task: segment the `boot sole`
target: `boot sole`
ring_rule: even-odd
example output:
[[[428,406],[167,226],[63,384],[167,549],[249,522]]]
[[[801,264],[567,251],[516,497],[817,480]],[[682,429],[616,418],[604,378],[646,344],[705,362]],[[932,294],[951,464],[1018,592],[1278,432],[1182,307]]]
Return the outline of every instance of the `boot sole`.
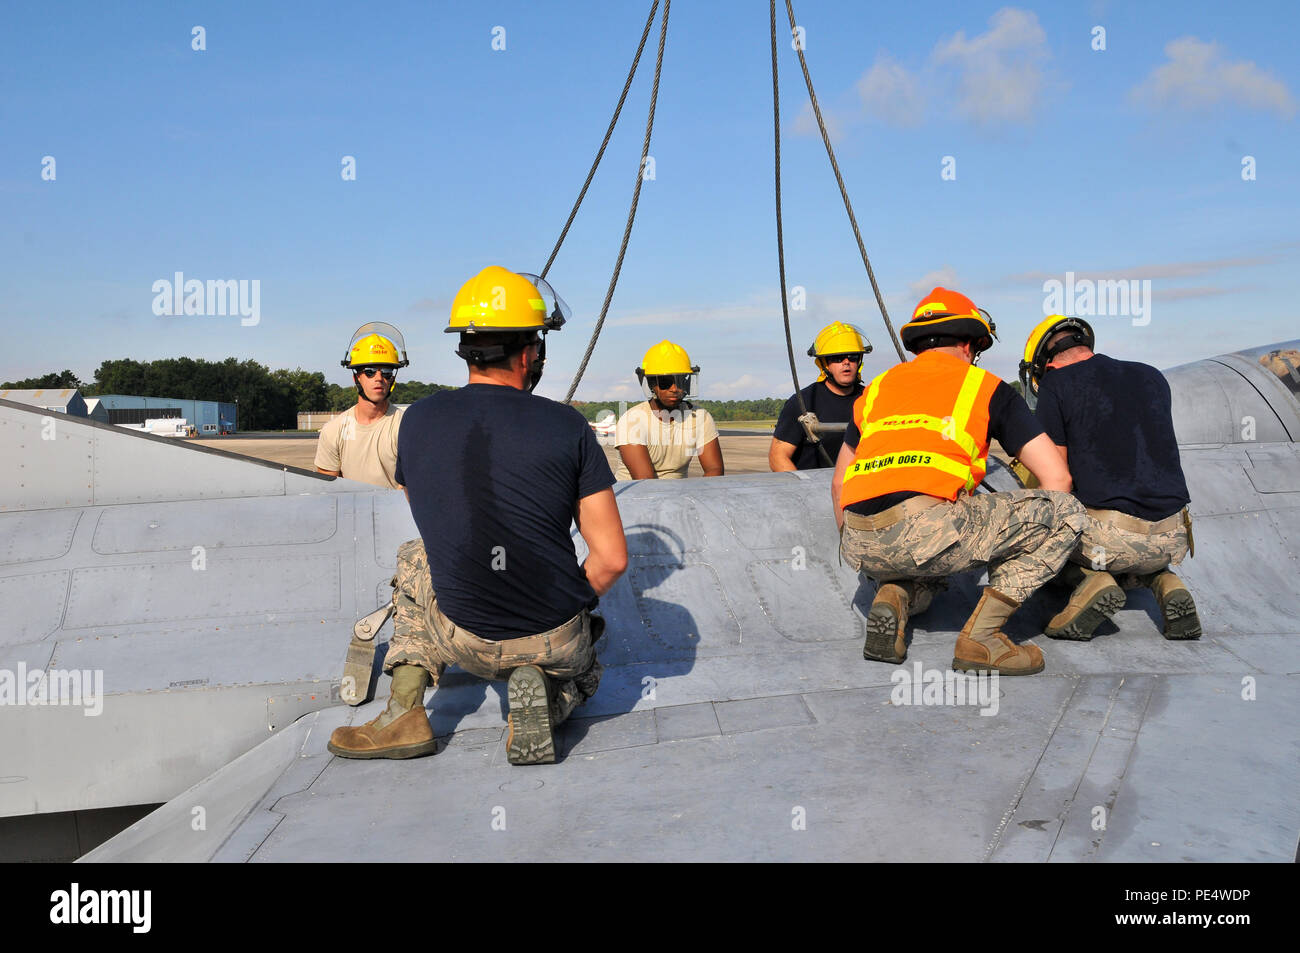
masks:
[[[1164,637],[1169,640],[1195,640],[1201,637],[1202,629],[1194,602],[1189,592],[1182,589],[1173,593],[1161,607],[1165,620]]]
[[[337,747],[332,741],[327,744],[328,751],[337,756],[345,758],[362,760],[377,759],[407,759],[420,757],[435,753],[437,744],[435,738],[428,741],[407,745],[359,751]]]
[[[507,696],[510,711],[511,729],[507,754],[509,763],[517,765],[555,763],[554,728],[551,717],[549,693],[545,675],[536,667],[526,666],[512,672],[508,681]]]
[[[866,628],[867,632],[863,650],[863,659],[896,664],[902,663],[906,657],[906,650],[900,656],[896,651],[898,620],[893,611],[886,606],[873,606],[869,611],[866,618]]]
[[[953,670],[977,674],[983,672],[996,672],[1001,675],[1008,676],[1032,675],[1042,672],[1045,667],[1045,659],[1032,669],[1008,669],[986,663],[982,663],[959,659],[954,657],[952,664]]]
[[[1099,626],[1126,604],[1126,593],[1118,586],[1102,590],[1080,611],[1070,623],[1056,628],[1049,627],[1044,631],[1048,637],[1064,640],[1089,641]]]

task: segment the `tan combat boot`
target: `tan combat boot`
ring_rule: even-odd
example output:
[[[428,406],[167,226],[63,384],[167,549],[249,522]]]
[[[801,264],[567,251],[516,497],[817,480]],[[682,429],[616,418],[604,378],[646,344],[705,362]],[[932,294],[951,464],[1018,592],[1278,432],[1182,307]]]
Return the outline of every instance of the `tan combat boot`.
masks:
[[[556,716],[554,711],[549,677],[536,665],[524,665],[512,671],[507,682],[508,719],[507,752],[508,763],[517,765],[554,763],[556,759],[554,732]]]
[[[906,657],[905,629],[915,588],[910,582],[881,583],[866,618],[866,637],[863,650],[864,659],[897,664],[902,663]]]
[[[1097,627],[1125,605],[1125,593],[1109,572],[1094,570],[1067,563],[1061,574],[1061,579],[1075,587],[1065,608],[1052,618],[1045,629],[1045,634],[1052,638],[1083,641],[1090,640]]]
[[[1021,604],[991,587],[986,587],[980,600],[958,637],[952,665],[955,670],[972,672],[995,671],[1005,675],[1030,675],[1042,671],[1045,665],[1041,649],[1031,644],[1016,646],[999,630]]]
[[[1199,639],[1202,633],[1201,623],[1192,596],[1182,581],[1173,572],[1166,570],[1144,578],[1144,583],[1150,587],[1156,598],[1165,621],[1163,636],[1170,640],[1190,640]]]
[[[327,747],[330,752],[341,757],[357,759],[407,759],[435,753],[436,741],[423,705],[424,691],[430,681],[430,673],[417,665],[405,664],[396,666],[392,673],[392,690],[388,705],[378,717],[361,726],[346,726],[338,728],[333,732]]]

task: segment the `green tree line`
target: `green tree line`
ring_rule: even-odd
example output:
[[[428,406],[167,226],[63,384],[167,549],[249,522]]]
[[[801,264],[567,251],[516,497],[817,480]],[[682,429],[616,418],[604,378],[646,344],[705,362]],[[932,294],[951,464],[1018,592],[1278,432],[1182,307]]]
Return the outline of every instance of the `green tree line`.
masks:
[[[345,410],[357,402],[356,388],[328,383],[321,371],[272,369],[253,360],[239,361],[232,357],[219,362],[183,357],[144,361],[125,359],[104,361],[96,370],[93,381],[83,382],[69,369],[37,377],[0,384],[1,389],[56,389],[79,388],[86,397],[109,394],[217,401],[238,404],[239,430],[296,430],[298,412]],[[708,410],[717,421],[766,419],[778,416],[785,398],[770,398],[754,400],[696,401],[692,402]],[[391,396],[394,403],[409,404],[440,390],[455,389],[447,385],[399,380]],[[618,401],[594,401],[573,404],[590,421],[604,410],[619,411]]]
[[[232,357],[219,362],[183,357],[145,361],[126,359],[105,361],[97,368],[93,381],[83,381],[70,369],[1,384],[4,389],[58,389],[79,388],[85,397],[111,394],[238,403],[238,426],[241,431],[297,429],[297,412],[327,410],[342,411],[356,403],[356,388],[327,383],[321,371],[273,369],[252,360],[239,361]],[[397,383],[392,397],[396,403],[410,403],[447,386],[411,381]]]
[[[741,421],[769,419],[778,417],[787,398],[763,398],[764,399],[718,401],[714,400],[692,400],[691,403],[708,411],[716,421]],[[591,402],[574,402],[573,406],[583,414],[589,421],[594,421],[603,411],[610,410],[618,414],[620,408],[620,401],[593,401]],[[636,401],[625,402],[625,406],[632,406]]]

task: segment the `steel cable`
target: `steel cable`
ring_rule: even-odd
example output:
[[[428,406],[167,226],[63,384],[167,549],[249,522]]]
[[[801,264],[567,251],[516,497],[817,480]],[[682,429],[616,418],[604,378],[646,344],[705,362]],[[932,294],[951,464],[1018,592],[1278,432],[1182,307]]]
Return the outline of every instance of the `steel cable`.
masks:
[[[660,32],[654,77],[641,155],[634,192],[617,258],[600,314],[581,362],[564,399],[564,403],[570,403],[590,360],[610,306],[630,238],[641,190],[653,127],[671,0],[665,0]]]
[[[539,276],[546,277],[586,195],[614,130],[633,80],[637,71],[641,55],[657,11],[659,0],[653,0],[652,7],[648,17],[629,72],[614,112],[602,142],[578,196],[548,259]]]
[[[880,290],[866,251],[844,182],[837,163],[829,137],[815,93],[801,43],[797,43],[796,49],[811,102],[826,150],[852,227],[857,244],[887,330],[899,356],[900,361],[907,361],[906,356],[892,325]],[[796,30],[795,19],[791,0],[785,0],[792,37]]]
[[[777,246],[782,312],[791,377],[794,387],[794,398],[798,403],[801,417],[808,413],[798,380],[790,326],[784,257],[781,188],[780,123],[776,20],[776,0],[770,0],[771,56],[773,92],[774,136],[774,181]],[[822,443],[819,439],[816,444],[821,458],[827,466],[835,466]]]

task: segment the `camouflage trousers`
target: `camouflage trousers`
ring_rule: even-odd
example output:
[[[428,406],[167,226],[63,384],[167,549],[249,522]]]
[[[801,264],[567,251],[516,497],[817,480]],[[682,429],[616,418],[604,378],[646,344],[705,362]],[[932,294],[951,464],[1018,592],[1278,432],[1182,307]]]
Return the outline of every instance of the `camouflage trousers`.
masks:
[[[1088,510],[1088,524],[1070,558],[1071,562],[1094,569],[1111,572],[1126,589],[1142,584],[1135,577],[1159,572],[1182,562],[1189,550],[1189,534],[1187,526],[1180,521],[1174,528],[1165,532],[1147,534],[1115,525],[1104,518],[1116,511]],[[1137,520],[1137,524],[1151,525],[1146,521]]]
[[[430,673],[435,687],[448,664],[455,664],[468,673],[490,680],[506,680],[514,669],[526,665],[536,665],[550,678],[552,689],[552,715],[556,725],[566,719],[572,711],[595,694],[603,671],[592,644],[602,634],[605,620],[584,610],[574,619],[550,631],[529,638],[497,641],[484,639],[456,625],[438,609],[423,542],[417,538],[399,546],[397,572],[392,581],[394,589],[394,631],[384,663],[385,673],[402,664],[418,665]]]
[[[987,565],[990,585],[1010,598],[1021,602],[1058,573],[1071,554],[1088,522],[1084,507],[1069,493],[1041,490],[1020,490],[960,497],[955,503],[941,503],[879,530],[856,529],[849,525],[847,512],[840,550],[844,563],[880,582],[944,577]]]

